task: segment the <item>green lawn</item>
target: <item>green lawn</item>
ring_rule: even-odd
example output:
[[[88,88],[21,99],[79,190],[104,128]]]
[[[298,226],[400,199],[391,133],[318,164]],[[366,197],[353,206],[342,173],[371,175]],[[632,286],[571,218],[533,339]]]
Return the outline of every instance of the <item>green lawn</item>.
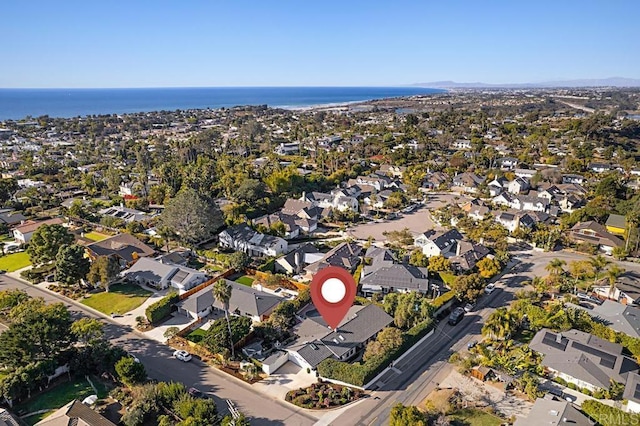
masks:
[[[95,393],[87,380],[83,377],[78,377],[71,381],[62,383],[51,388],[46,392],[36,397],[25,403],[16,406],[15,411],[21,414],[25,414],[36,411],[47,409],[56,410],[67,403],[74,399],[82,400],[88,396]],[[50,413],[45,413],[34,416],[24,419],[28,424],[33,425]]]
[[[0,268],[10,272],[27,267],[27,266],[31,265],[30,256],[24,251],[0,257]]]
[[[186,339],[191,341],[195,343],[198,343],[202,340],[206,333],[206,331],[200,328],[198,328],[186,336]]]
[[[439,272],[440,277],[444,283],[449,285],[453,283],[455,281],[456,277],[454,274],[446,272]]]
[[[92,241],[101,241],[111,236],[93,231],[88,233],[84,234],[84,237]]]
[[[448,416],[452,426],[500,426],[504,421],[498,417],[478,409],[467,408],[455,411],[454,413]]]
[[[116,284],[111,286],[108,293],[104,292],[94,294],[81,301],[84,304],[108,315],[112,313],[124,314],[140,306],[152,293],[134,284]]]
[[[235,280],[235,281],[246,286],[252,287],[251,286],[254,281],[254,278],[246,275],[245,275]]]

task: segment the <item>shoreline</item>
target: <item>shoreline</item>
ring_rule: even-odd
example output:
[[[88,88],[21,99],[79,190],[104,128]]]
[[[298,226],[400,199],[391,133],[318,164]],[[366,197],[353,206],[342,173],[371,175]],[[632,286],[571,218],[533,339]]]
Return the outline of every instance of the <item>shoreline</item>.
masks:
[[[425,88],[424,92],[414,93],[372,93],[369,98],[332,102],[314,102],[310,99],[297,103],[295,93],[289,96],[291,103],[283,102],[287,94],[275,93],[275,98],[280,97],[284,99],[274,99],[274,94],[269,94],[264,101],[252,99],[238,99],[236,104],[233,100],[227,101],[222,98],[215,102],[215,97],[210,103],[219,105],[215,106],[199,106],[187,108],[179,105],[180,101],[169,99],[166,106],[158,105],[147,108],[143,105],[126,107],[126,103],[131,103],[129,99],[123,99],[124,108],[118,108],[118,105],[100,104],[104,99],[73,99],[78,105],[65,105],[64,100],[58,99],[53,99],[53,103],[60,103],[51,109],[63,110],[58,114],[54,112],[38,111],[44,105],[51,105],[52,99],[20,99],[8,100],[18,105],[33,101],[34,112],[21,111],[17,114],[25,113],[19,118],[12,114],[10,105],[6,109],[7,116],[0,118],[0,122],[22,122],[46,116],[53,119],[64,119],[85,118],[93,116],[107,116],[114,115],[118,116],[148,114],[165,112],[172,113],[179,111],[219,111],[223,109],[241,109],[265,105],[271,109],[280,109],[299,112],[325,110],[340,109],[355,105],[364,105],[374,102],[400,100],[417,96],[432,96],[447,93],[447,90]],[[358,97],[367,94],[347,92],[347,96],[340,92],[333,94],[322,94],[315,97]],[[91,104],[95,109],[96,104],[100,105],[97,109],[106,111],[91,111]],[[194,104],[207,102],[197,98],[193,100]],[[45,91],[56,90],[60,93],[67,89],[45,89]],[[345,90],[361,90],[366,88],[345,88]],[[399,88],[394,87],[384,88],[384,90],[393,90]],[[87,111],[80,113],[76,111],[81,109]],[[31,92],[38,89],[24,89]],[[313,98],[314,94],[310,94],[305,96]],[[175,105],[170,105],[172,100]],[[332,90],[340,88],[329,88]]]

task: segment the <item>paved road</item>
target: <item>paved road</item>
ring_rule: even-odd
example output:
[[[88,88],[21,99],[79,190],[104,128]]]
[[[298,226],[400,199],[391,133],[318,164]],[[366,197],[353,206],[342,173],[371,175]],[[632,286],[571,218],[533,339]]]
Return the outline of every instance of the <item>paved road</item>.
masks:
[[[248,385],[219,372],[195,359],[188,363],[183,363],[171,357],[172,349],[146,337],[129,327],[120,325],[87,309],[82,305],[34,286],[26,284],[8,276],[0,276],[0,290],[15,288],[23,289],[34,297],[43,297],[48,303],[63,302],[76,318],[82,316],[102,319],[106,323],[105,334],[113,343],[121,345],[134,354],[143,362],[150,377],[162,381],[177,381],[189,386],[195,386],[204,391],[213,393],[219,409],[223,413],[227,412],[226,403],[221,399],[230,399],[234,401],[239,410],[249,416],[252,425],[313,425],[317,419],[302,411],[274,398],[257,393]]]

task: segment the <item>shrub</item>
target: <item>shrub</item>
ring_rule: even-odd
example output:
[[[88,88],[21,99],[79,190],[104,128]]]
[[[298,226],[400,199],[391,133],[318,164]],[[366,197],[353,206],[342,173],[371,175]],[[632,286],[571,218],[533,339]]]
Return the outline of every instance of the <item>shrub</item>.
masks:
[[[434,308],[434,310],[436,310],[455,297],[455,292],[451,291],[448,292],[443,294],[434,299],[431,303],[431,304]]]
[[[178,294],[173,292],[156,302],[148,306],[145,312],[148,320],[152,323],[156,324],[170,314],[173,306],[179,299]]]
[[[587,400],[583,402],[581,407],[583,412],[603,426],[635,425],[640,424],[640,415],[638,414],[628,413],[616,408],[604,404],[595,400]]]
[[[567,386],[569,389],[576,390],[577,388],[577,386],[573,383],[568,383]]]

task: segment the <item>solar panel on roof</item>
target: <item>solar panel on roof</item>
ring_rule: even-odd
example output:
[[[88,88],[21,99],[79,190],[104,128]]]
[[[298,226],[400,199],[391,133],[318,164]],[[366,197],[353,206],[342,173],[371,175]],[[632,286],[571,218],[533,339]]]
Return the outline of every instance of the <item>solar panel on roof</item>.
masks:
[[[617,357],[611,354],[602,351],[597,349],[590,346],[585,345],[578,342],[573,342],[573,346],[574,348],[592,355],[596,356],[600,358],[599,364],[606,367],[611,369],[614,368]]]

